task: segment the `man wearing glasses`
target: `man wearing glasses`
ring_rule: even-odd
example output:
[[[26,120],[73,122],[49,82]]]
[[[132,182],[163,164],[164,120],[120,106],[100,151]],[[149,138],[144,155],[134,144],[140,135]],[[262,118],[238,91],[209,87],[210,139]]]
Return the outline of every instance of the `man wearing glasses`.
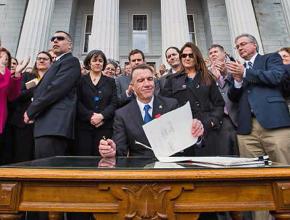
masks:
[[[248,34],[244,34],[236,37],[235,42],[236,48],[241,58],[245,60],[245,65],[235,62],[227,62],[227,69],[231,72],[234,79],[234,85],[230,90],[228,95],[231,100],[239,103],[238,124],[237,132],[238,136],[239,148],[241,156],[254,157],[269,154],[271,161],[280,162],[286,164],[290,164],[290,117],[285,100],[280,92],[279,88],[284,71],[281,57],[276,53],[262,55],[258,54],[258,44],[254,36]]]
[[[34,92],[33,102],[30,105],[24,115],[24,119],[25,123],[35,122],[34,130],[35,146],[35,158],[41,158],[59,155],[66,155],[69,140],[74,138],[74,126],[76,103],[77,101],[76,88],[80,75],[80,65],[78,59],[74,57],[71,52],[72,46],[72,40],[70,35],[63,31],[57,31],[51,39],[52,48],[57,57],[55,63],[50,67],[45,75],[39,83]]]

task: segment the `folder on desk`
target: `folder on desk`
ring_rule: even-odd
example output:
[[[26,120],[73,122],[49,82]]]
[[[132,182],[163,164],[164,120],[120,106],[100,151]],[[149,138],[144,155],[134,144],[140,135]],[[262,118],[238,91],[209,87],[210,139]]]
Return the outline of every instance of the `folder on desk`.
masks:
[[[265,156],[253,158],[233,157],[224,157],[216,156],[214,157],[160,157],[157,159],[161,162],[170,163],[174,162],[177,163],[185,163],[197,166],[210,167],[217,167],[215,168],[222,167],[253,167],[260,166],[271,165],[271,161],[270,161],[268,156]]]

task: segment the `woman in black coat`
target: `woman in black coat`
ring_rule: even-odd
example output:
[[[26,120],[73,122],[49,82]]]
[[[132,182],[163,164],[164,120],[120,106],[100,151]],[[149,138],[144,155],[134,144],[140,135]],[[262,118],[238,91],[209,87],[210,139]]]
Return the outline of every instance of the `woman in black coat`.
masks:
[[[52,63],[52,58],[50,54],[46,51],[42,51],[37,54],[36,61],[33,68],[32,72],[24,72],[22,78],[21,93],[19,97],[13,101],[12,105],[13,111],[9,118],[9,122],[12,128],[13,144],[13,162],[18,162],[32,160],[34,157],[34,150],[33,123],[28,124],[24,123],[23,116],[28,107],[31,103],[33,98],[33,91],[38,82],[45,74],[48,69]]]
[[[81,156],[90,156],[99,155],[98,147],[99,141],[103,138],[111,138],[113,129],[113,119],[115,110],[117,106],[117,100],[116,87],[114,79],[103,75],[102,72],[106,65],[107,61],[104,53],[99,50],[92,50],[87,56],[84,61],[85,68],[89,70],[89,74],[82,76],[78,88],[78,108],[77,121],[76,144],[74,147],[74,154]]]
[[[218,154],[217,146],[215,146],[215,138],[219,138],[214,133],[221,127],[222,123],[224,108],[224,101],[217,87],[215,82],[209,73],[200,51],[195,45],[189,42],[182,47],[180,53],[180,57],[184,70],[169,77],[161,93],[163,95],[175,98],[178,100],[180,106],[184,105],[189,100],[193,117],[201,120],[205,129],[204,142],[204,148],[195,148],[195,155],[200,156],[213,156]]]

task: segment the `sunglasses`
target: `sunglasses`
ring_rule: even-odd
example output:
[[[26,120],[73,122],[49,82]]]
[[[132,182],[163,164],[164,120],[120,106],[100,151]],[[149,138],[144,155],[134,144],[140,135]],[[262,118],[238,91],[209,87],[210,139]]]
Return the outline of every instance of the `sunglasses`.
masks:
[[[50,39],[52,43],[56,38],[56,40],[61,41],[65,40],[65,37],[63,36],[52,36],[54,37],[50,37],[52,38]]]
[[[194,57],[193,53],[187,54],[183,54],[185,53],[181,54],[181,58],[188,58],[186,57],[193,58]]]

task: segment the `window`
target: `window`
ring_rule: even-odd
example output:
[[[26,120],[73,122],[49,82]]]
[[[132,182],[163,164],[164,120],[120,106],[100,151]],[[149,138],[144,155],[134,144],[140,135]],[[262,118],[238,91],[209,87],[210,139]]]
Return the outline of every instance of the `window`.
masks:
[[[142,50],[144,53],[149,52],[148,26],[148,22],[147,15],[133,15],[133,31],[132,36],[133,48],[136,49]]]
[[[194,16],[192,15],[187,15],[189,30],[189,37],[191,42],[195,44],[196,44],[196,36],[195,29]]]
[[[92,30],[93,15],[87,15],[86,17],[85,28],[84,39],[84,43],[83,52],[86,53],[88,52],[89,48],[89,42]]]

